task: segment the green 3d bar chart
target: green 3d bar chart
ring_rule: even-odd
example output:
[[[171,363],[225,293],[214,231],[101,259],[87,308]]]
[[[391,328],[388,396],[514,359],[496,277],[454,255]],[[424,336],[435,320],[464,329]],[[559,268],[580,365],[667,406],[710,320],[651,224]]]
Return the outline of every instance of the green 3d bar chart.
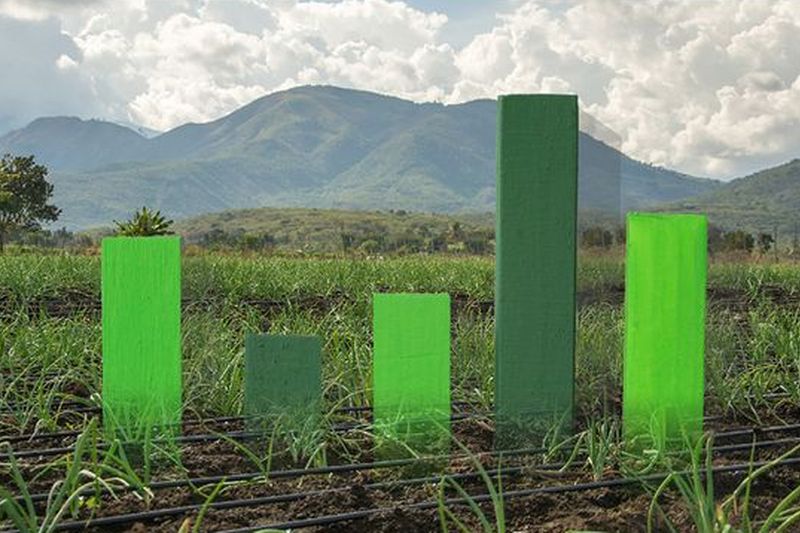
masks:
[[[698,437],[702,432],[704,389],[704,341],[707,256],[707,224],[704,216],[641,213],[628,215],[627,239],[625,311],[626,318],[623,387],[623,424],[626,441],[643,440],[649,445],[663,446],[676,439],[681,446],[685,438]]]
[[[373,302],[373,326],[374,344],[373,367],[373,402],[374,422],[377,429],[391,438],[416,447],[438,447],[443,441],[449,441],[450,415],[450,297],[446,294],[375,294]]]
[[[121,429],[129,434],[149,430],[154,426],[177,426],[181,420],[182,390],[181,363],[181,274],[180,241],[179,237],[105,238],[102,244],[102,325],[103,375],[102,391],[105,428],[112,434]]]
[[[496,344],[495,409],[497,421],[496,445],[502,447],[514,445],[531,434],[560,424],[567,429],[572,424],[574,385],[576,240],[578,133],[578,97],[554,95],[513,95],[500,97],[498,105],[496,281],[495,296]]]
[[[530,444],[530,437],[555,428],[570,430],[574,414],[576,307],[576,243],[578,183],[578,109],[576,96],[550,95],[511,95],[499,98],[497,154],[497,226],[495,280],[495,447],[505,448]],[[706,218],[693,215],[633,214],[628,217],[626,274],[623,420],[625,437],[633,441],[645,437],[662,442],[702,432],[706,251]],[[106,429],[113,431],[180,425],[181,417],[181,284],[180,240],[176,237],[105,238],[102,248],[103,402]],[[375,431],[407,446],[437,447],[450,438],[451,301],[448,294],[375,294],[373,298],[373,410]],[[245,339],[244,411],[249,420],[290,413],[307,420],[322,412],[321,338],[307,336],[250,334]]]
[[[244,413],[255,424],[279,417],[295,418],[289,423],[316,417],[321,411],[321,341],[319,337],[290,335],[265,335],[247,334],[245,344],[245,369]]]

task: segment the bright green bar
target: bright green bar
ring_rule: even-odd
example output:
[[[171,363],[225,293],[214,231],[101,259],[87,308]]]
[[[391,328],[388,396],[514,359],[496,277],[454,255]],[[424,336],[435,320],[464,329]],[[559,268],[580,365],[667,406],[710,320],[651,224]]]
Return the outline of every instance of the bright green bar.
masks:
[[[105,428],[110,431],[121,429],[127,432],[146,431],[155,426],[178,424],[181,420],[181,274],[180,241],[179,237],[105,238],[102,243],[102,327],[103,375],[102,392]]]
[[[626,317],[623,398],[623,425],[626,439],[653,439],[648,444],[662,445],[673,439],[693,438],[702,433],[704,386],[704,338],[707,256],[707,224],[704,215],[629,214],[627,221],[627,244],[625,310]]]
[[[556,427],[570,428],[573,416],[575,324],[576,234],[578,162],[578,108],[576,95],[513,95],[500,97],[498,105],[497,175],[497,231],[495,315],[496,323],[496,371],[495,398],[497,421],[496,447],[525,445],[531,435]]]
[[[427,446],[449,437],[450,421],[450,299],[448,294],[374,294],[374,309],[373,410],[376,429],[402,441]]]
[[[321,401],[321,339],[315,336],[271,335],[247,334],[245,344],[245,379],[244,412],[250,418],[270,417],[285,415],[303,417],[318,415]]]

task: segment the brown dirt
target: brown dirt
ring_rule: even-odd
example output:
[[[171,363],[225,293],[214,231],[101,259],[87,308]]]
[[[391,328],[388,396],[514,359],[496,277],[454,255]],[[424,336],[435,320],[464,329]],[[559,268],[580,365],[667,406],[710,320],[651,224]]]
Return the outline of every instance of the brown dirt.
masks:
[[[336,492],[285,503],[209,511],[202,522],[202,532],[271,523],[372,508],[386,508],[386,512],[365,519],[309,529],[313,531],[354,532],[388,532],[439,531],[438,517],[435,510],[426,511],[401,509],[400,505],[436,499],[436,488],[433,484],[367,491],[363,485],[420,473],[399,469],[319,476],[245,484],[226,489],[217,501],[259,497],[322,489],[344,489]],[[644,532],[650,497],[638,488],[607,489],[510,499],[505,503],[509,531],[553,533],[574,530]],[[255,466],[232,444],[218,441],[182,446],[181,460],[188,476],[211,476],[255,471]],[[202,504],[206,496],[187,488],[158,491],[149,506],[130,494],[121,495],[118,501],[105,496],[96,515],[109,516],[175,506]],[[781,467],[753,484],[755,513],[762,516],[784,496],[800,484],[800,468]],[[28,308],[36,315],[42,311],[57,316],[84,311],[99,313],[99,302],[91,295],[73,295],[68,305],[62,300],[31,302]],[[559,475],[531,471],[518,478],[509,479],[503,484],[506,490],[588,481],[585,470]],[[454,432],[459,439],[476,452],[491,449],[493,437],[492,423],[482,420],[454,423]],[[196,512],[160,520],[135,522],[116,528],[102,528],[95,531],[158,532],[176,532],[184,522],[197,520]],[[42,467],[53,458],[20,460],[25,478],[41,475],[30,487],[31,492],[47,491],[58,478],[56,472],[42,474]],[[744,292],[711,288],[709,292],[709,304],[744,312],[753,302]],[[693,531],[689,516],[681,502],[670,494],[661,505],[680,531]],[[621,304],[625,294],[621,287],[613,287],[607,290],[579,294],[580,306],[598,303]],[[463,295],[453,295],[453,305],[456,312],[493,312],[493,302],[478,301]],[[776,287],[765,287],[760,294],[776,303],[787,306],[800,304],[799,296]],[[765,425],[800,422],[800,410],[792,406],[785,406],[763,420]],[[306,308],[323,311],[347,298],[344,294],[331,297],[311,297],[300,302]],[[193,425],[185,427],[185,434],[242,430],[240,421],[207,426]],[[70,446],[75,438],[15,443],[15,449]],[[723,475],[715,479],[719,497],[735,489],[741,477]],[[280,309],[284,302],[257,300],[242,303],[259,309],[266,317]],[[707,428],[719,430],[750,424],[748,420],[728,417],[708,423]],[[345,460],[348,450],[331,450],[332,461],[372,460],[369,451]],[[481,526],[466,507],[453,507],[472,530]],[[463,482],[464,488],[474,494],[486,492],[479,480]],[[748,461],[748,452],[721,458],[718,463]],[[168,465],[156,465],[155,479],[175,474]],[[13,487],[6,467],[0,464],[0,484]],[[451,462],[449,472],[471,471],[471,464]],[[78,397],[86,394],[78,383],[65,391]],[[292,466],[286,458],[277,458],[273,468],[288,468]],[[355,444],[369,450],[369,440],[357,438]],[[759,459],[777,456],[772,449],[758,455]],[[204,300],[183,303],[193,306],[212,305]],[[530,458],[503,463],[530,465]],[[491,506],[483,505],[483,509],[492,522]],[[611,468],[606,475],[613,477],[619,475]],[[0,304],[0,321],[6,311]],[[80,415],[73,422],[80,424]]]
[[[311,529],[308,531],[364,532],[439,531],[438,518],[435,510],[411,510],[398,508],[405,504],[435,500],[437,485],[432,484],[365,490],[364,484],[412,477],[437,475],[438,470],[381,469],[379,470],[254,482],[230,487],[218,497],[218,501],[251,498],[324,489],[341,489],[335,492],[287,502],[222,510],[209,510],[203,521],[202,531],[211,531],[294,520],[373,508],[386,508],[386,512],[364,519]],[[624,488],[607,488],[568,494],[546,495],[509,499],[506,503],[508,531],[531,532],[560,532],[570,530],[644,532],[650,497],[637,487]],[[254,465],[229,443],[213,442],[183,446],[181,458],[189,476],[221,475],[255,471]],[[131,494],[122,494],[118,500],[105,496],[96,516],[108,516],[176,506],[202,504],[210,487],[202,495],[188,488],[158,490],[150,507]],[[537,471],[535,456],[504,460],[503,467],[524,466],[528,468],[523,476],[505,478],[503,488],[507,491],[543,486],[561,485],[590,480],[588,473],[580,467],[564,473]],[[762,513],[800,483],[800,468],[779,468],[753,485],[757,512]],[[493,435],[490,423],[474,419],[453,424],[455,435],[476,451],[491,449]],[[133,522],[124,526],[99,528],[95,531],[133,531],[176,532],[185,520],[195,521],[198,513],[193,512],[160,520]],[[671,496],[663,500],[663,507],[680,531],[692,531],[689,518],[681,503]],[[741,478],[725,475],[717,478],[717,489],[721,495],[733,490]],[[212,428],[196,425],[186,426],[188,431],[241,430],[241,423],[233,422]],[[452,507],[470,528],[479,529],[479,524],[467,507]],[[468,492],[475,494],[487,492],[479,478],[461,483]],[[469,461],[450,461],[448,472],[465,472],[473,470]],[[30,489],[35,492],[48,490],[56,478],[45,476]],[[749,452],[743,452],[717,460],[718,464],[747,461]],[[22,461],[26,474],[35,473],[38,460]],[[157,466],[155,477],[161,479],[170,474],[170,468]],[[713,423],[719,429],[726,429],[739,424],[726,420]],[[759,459],[778,456],[777,450],[757,454]],[[497,465],[489,456],[483,455],[482,459],[489,469]],[[274,468],[288,468],[292,466],[288,461],[278,460]],[[493,521],[491,505],[482,505],[489,519]],[[610,468],[606,475],[611,478],[620,475]],[[366,452],[359,460],[372,460]],[[366,439],[361,444],[367,450],[370,443]],[[9,479],[3,474],[2,483],[7,485]],[[736,442],[748,442],[746,437]]]

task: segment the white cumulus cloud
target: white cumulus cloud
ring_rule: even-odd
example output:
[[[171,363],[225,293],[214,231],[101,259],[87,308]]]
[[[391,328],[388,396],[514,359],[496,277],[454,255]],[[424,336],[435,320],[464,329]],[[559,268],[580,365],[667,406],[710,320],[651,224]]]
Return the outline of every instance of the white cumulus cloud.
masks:
[[[500,1],[492,28],[457,47],[442,37],[449,18],[444,14],[424,11],[399,0],[85,0],[65,3],[57,0],[0,0],[0,66],[24,73],[0,88],[0,130],[45,114],[75,114],[133,121],[157,129],[168,129],[186,122],[213,120],[266,93],[303,84],[331,84],[386,93],[419,101],[460,102],[515,92],[573,92],[579,94],[583,108],[619,134],[624,152],[640,159],[697,174],[730,177],[800,155],[800,59],[800,4],[795,0],[539,0]]]

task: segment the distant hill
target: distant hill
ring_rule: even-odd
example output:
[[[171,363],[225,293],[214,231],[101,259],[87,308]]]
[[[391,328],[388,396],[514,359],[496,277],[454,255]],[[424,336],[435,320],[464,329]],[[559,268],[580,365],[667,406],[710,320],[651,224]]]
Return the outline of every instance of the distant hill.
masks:
[[[800,159],[795,159],[791,162],[734,180],[718,188],[711,193],[703,194],[666,206],[676,210],[708,214],[711,222],[730,229],[741,229],[751,232],[772,232],[777,225],[781,240],[795,232],[800,224]]]
[[[158,208],[176,219],[229,209],[268,206],[456,212],[484,212],[494,210],[495,158],[495,102],[486,100],[457,105],[420,104],[367,92],[328,87],[302,87],[265,96],[218,120],[203,124],[187,124],[149,139],[117,124],[68,118],[43,118],[0,138],[0,153],[33,154],[51,168],[57,205],[64,209],[59,225],[78,228],[108,224],[113,219],[123,218],[142,205]],[[580,138],[580,206],[585,209],[614,210],[649,207],[694,196],[719,188],[720,182],[697,178],[639,163],[583,133]]]
[[[462,236],[479,233],[488,241],[493,238],[494,218],[491,213],[471,214],[453,214],[413,213],[400,210],[391,212],[342,210],[307,208],[257,208],[228,211],[203,215],[179,221],[174,226],[175,231],[184,237],[187,243],[212,245],[228,239],[235,241],[245,235],[256,238],[268,236],[278,249],[320,252],[337,252],[343,249],[343,238],[349,238],[354,249],[361,247],[366,241],[385,241],[382,246],[407,240],[418,248],[428,246],[436,237],[442,241],[455,239],[454,226]],[[220,236],[218,240],[214,240],[215,234]]]
[[[132,160],[140,157],[147,143],[144,137],[130,129],[116,124],[97,120],[82,120],[72,117],[51,117],[37,119],[21,130],[15,130],[0,138],[0,154],[11,153],[19,155],[34,154],[39,162],[47,165],[51,170],[56,172],[89,170],[113,163]]]

